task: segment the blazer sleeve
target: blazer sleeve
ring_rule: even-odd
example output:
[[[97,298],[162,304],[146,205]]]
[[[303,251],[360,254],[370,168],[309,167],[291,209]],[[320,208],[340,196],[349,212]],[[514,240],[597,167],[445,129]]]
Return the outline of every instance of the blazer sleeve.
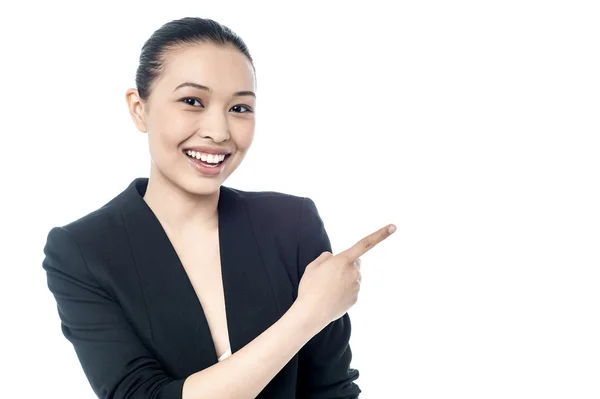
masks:
[[[347,399],[358,398],[361,391],[358,385],[354,382],[359,376],[359,371],[350,367],[352,354],[349,342],[351,331],[351,324],[348,312],[340,318],[332,322],[311,339],[299,352],[299,373],[298,377],[299,399]],[[300,230],[298,260],[298,265],[301,277],[306,267],[323,252],[332,251],[329,238],[315,204],[310,198],[303,198],[300,222]]]
[[[137,336],[119,304],[99,285],[88,269],[84,258],[77,244],[65,228],[55,227],[49,232],[44,250],[43,268],[46,272],[48,286],[56,301],[63,334],[72,344],[86,376],[94,392],[100,399],[181,399],[184,379],[176,380],[170,377]]]

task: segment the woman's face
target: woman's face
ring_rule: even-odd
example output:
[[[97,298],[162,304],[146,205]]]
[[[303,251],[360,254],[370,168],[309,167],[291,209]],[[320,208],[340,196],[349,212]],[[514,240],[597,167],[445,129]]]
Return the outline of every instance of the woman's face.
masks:
[[[135,89],[131,89],[126,93],[131,114],[138,129],[148,134],[150,154],[152,159],[152,175],[156,174],[186,191],[195,194],[210,194],[216,192],[219,187],[240,164],[253,141],[255,124],[255,78],[252,63],[240,52],[231,46],[218,46],[211,43],[199,43],[178,48],[167,52],[162,74],[153,82],[147,103],[140,99]],[[208,155],[219,152],[228,154],[216,168],[210,166],[219,161],[224,157]]]

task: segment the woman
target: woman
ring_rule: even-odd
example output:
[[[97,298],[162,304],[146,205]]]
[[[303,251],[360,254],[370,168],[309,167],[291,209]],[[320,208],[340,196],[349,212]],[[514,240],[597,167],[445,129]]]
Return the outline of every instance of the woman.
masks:
[[[64,335],[72,343],[93,390],[101,398],[356,398],[361,391],[355,382],[359,371],[349,368],[352,355],[348,344],[351,328],[347,311],[357,299],[360,281],[359,256],[393,232],[393,225],[379,230],[343,253],[333,256],[327,234],[312,199],[273,192],[246,192],[221,185],[239,165],[252,143],[254,133],[255,81],[253,62],[243,41],[227,28],[211,20],[186,18],[165,24],[144,44],[136,77],[136,88],[126,91],[127,105],[136,128],[147,134],[152,162],[149,179],[137,178],[125,190],[100,209],[65,226],[53,228],[48,235],[43,263],[49,288],[55,297]]]

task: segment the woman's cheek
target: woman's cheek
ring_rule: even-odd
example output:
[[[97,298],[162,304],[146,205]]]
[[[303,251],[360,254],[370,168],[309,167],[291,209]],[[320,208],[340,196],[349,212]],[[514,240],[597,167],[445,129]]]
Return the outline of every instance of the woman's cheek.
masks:
[[[238,150],[247,150],[251,145],[253,141],[254,137],[254,122],[248,123],[244,126],[239,126],[235,134],[235,139]]]

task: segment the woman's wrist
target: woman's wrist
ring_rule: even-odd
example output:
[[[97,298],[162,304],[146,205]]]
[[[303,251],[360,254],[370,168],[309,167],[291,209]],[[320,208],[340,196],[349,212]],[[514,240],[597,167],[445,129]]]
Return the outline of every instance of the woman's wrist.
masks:
[[[326,318],[313,306],[311,306],[307,303],[297,298],[291,307],[290,311],[300,324],[302,329],[310,334],[311,338],[322,330],[327,324],[324,320]]]

